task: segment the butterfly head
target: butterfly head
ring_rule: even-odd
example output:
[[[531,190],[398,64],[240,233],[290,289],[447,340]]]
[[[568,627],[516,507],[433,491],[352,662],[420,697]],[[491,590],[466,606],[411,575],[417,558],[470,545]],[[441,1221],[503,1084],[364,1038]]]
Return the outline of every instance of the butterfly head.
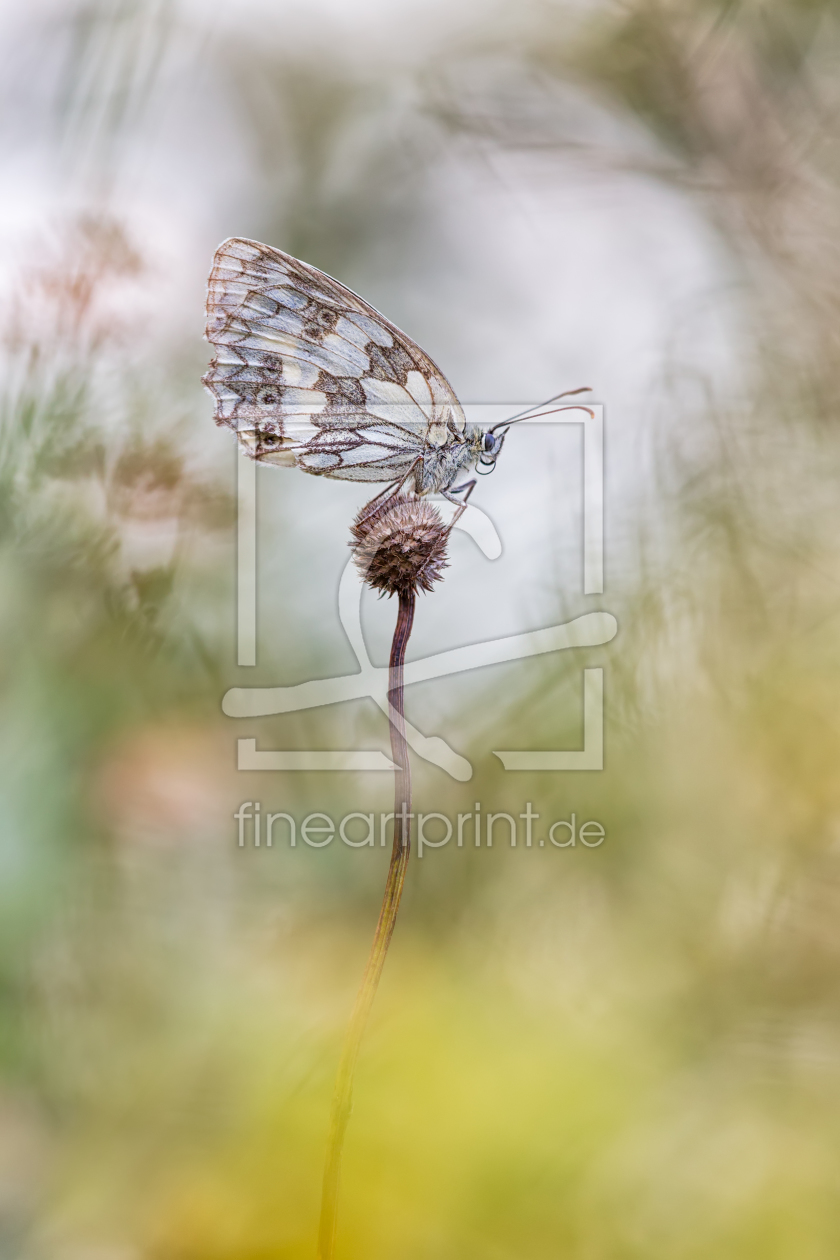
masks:
[[[507,431],[506,427],[501,433],[490,430],[480,430],[476,436],[475,443],[477,459],[476,464],[476,471],[482,475],[489,475],[495,467],[496,460],[502,449]]]

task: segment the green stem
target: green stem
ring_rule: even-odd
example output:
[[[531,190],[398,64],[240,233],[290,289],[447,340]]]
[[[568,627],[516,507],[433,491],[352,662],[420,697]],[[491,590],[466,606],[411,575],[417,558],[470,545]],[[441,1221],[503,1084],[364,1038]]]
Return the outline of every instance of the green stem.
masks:
[[[392,760],[396,764],[393,846],[381,909],[365,971],[348,1027],[338,1072],[333,1101],[323,1183],[318,1249],[318,1260],[332,1260],[335,1240],[337,1205],[343,1145],[351,1110],[354,1073],[363,1034],[380,979],[399,909],[410,851],[411,772],[405,733],[403,671],[406,648],[414,617],[415,595],[413,590],[401,596],[389,663],[389,707]]]

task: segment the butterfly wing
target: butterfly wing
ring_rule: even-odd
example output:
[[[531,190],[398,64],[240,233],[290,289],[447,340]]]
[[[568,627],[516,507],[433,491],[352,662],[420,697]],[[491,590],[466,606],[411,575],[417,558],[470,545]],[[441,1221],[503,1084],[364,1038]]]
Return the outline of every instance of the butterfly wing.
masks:
[[[406,473],[424,450],[464,439],[465,418],[454,392],[436,365],[415,343],[355,293],[317,269],[274,248],[240,238],[229,238],[216,251],[208,285],[206,338],[216,350],[204,382],[215,399],[215,422],[231,427],[253,459],[296,466],[308,472],[353,480],[390,481]]]

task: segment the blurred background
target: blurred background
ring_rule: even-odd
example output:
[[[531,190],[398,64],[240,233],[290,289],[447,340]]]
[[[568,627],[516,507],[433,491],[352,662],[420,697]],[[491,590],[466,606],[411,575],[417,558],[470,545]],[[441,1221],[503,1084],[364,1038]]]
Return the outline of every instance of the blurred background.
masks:
[[[527,402],[588,384],[607,413],[607,577],[604,597],[581,595],[578,430],[517,430],[475,500],[496,521],[506,552],[494,563],[459,535],[443,587],[420,603],[410,658],[606,608],[621,624],[610,647],[516,662],[409,689],[407,715],[426,735],[442,734],[475,768],[468,784],[415,760],[415,807],[454,815],[474,808],[600,820],[608,835],[599,849],[445,848],[416,860],[360,1063],[342,1187],[338,1256],[414,1260],[827,1260],[840,1250],[840,932],[839,522],[840,8],[834,0],[559,0],[423,2],[116,0],[2,5],[0,525],[0,1062],[0,1256],[38,1260],[296,1260],[313,1254],[329,1105],[342,1037],[376,920],[387,860],[382,849],[237,848],[233,812],[244,799],[295,815],[389,809],[389,775],[237,774],[236,737],[256,737],[261,748],[388,747],[384,720],[369,700],[246,724],[220,714],[228,686],[292,684],[357,668],[337,617],[336,593],[362,488],[271,468],[259,469],[259,663],[235,667],[235,451],[202,388],[204,284],[215,245],[231,234],[261,239],[307,260],[353,286],[430,351],[465,402]],[[601,774],[504,774],[491,750],[580,747],[582,667],[606,671],[606,768]],[[386,661],[394,605],[365,600],[364,621],[373,660]]]

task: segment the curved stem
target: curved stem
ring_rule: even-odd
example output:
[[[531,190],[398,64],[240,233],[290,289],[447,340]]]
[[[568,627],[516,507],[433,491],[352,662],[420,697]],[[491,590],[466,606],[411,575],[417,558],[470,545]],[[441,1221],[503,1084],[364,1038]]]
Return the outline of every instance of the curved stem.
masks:
[[[369,957],[348,1027],[335,1086],[323,1183],[318,1249],[319,1260],[332,1260],[335,1238],[337,1204],[343,1143],[351,1110],[354,1072],[363,1033],[378,986],[399,908],[410,851],[411,823],[411,775],[405,731],[403,677],[405,653],[414,618],[415,595],[413,591],[401,596],[389,663],[389,711],[392,760],[396,764],[393,845],[382,904]]]

